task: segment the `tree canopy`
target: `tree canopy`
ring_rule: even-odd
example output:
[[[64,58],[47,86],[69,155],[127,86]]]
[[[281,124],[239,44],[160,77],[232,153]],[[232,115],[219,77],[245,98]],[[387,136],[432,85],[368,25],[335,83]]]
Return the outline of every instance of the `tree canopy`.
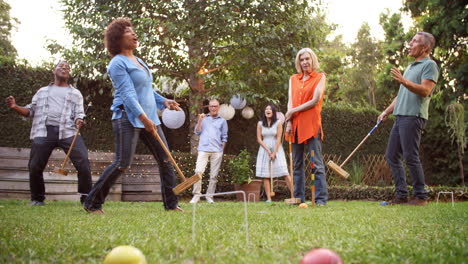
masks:
[[[10,38],[11,34],[11,30],[13,29],[15,24],[18,23],[17,19],[10,16],[10,11],[11,7],[8,3],[3,0],[0,0],[0,58],[7,58],[14,60],[17,56],[17,52],[15,48],[12,44]]]

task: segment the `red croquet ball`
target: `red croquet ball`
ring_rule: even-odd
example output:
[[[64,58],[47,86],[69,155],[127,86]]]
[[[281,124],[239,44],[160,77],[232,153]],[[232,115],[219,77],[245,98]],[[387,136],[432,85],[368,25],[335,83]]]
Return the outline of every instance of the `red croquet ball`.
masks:
[[[317,248],[319,249],[314,249],[308,252],[302,259],[300,263],[301,264],[342,264],[344,263],[337,253],[331,250],[323,248]]]

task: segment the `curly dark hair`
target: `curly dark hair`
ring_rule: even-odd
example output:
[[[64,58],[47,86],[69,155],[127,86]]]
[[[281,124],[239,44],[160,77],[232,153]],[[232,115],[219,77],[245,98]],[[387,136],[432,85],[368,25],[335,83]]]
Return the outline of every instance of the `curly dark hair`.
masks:
[[[121,52],[121,40],[126,28],[129,27],[133,27],[133,26],[129,18],[124,17],[115,19],[107,26],[104,39],[105,45],[111,57],[113,57]]]

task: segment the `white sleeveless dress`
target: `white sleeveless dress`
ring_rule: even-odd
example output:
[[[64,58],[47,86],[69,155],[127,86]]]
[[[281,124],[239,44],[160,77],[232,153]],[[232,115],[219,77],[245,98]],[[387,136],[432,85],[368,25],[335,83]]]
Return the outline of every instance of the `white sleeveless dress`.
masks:
[[[257,157],[256,166],[256,177],[266,178],[270,178],[270,157],[267,151],[261,146],[260,146]],[[286,161],[285,154],[282,146],[280,145],[275,159],[272,164],[272,177],[280,177],[285,176],[289,174]],[[269,128],[262,125],[262,121],[259,121],[262,131],[263,141],[268,148],[274,150],[277,138],[277,131],[280,121],[278,120]]]

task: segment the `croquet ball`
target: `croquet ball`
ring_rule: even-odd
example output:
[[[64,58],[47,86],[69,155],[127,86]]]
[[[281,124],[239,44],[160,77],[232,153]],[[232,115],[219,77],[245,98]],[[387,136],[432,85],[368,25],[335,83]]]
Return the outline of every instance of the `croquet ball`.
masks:
[[[115,248],[110,252],[109,252],[104,261],[104,264],[147,264],[146,259],[142,252],[138,249],[132,246],[119,246]]]
[[[319,249],[314,249],[310,251],[304,256],[300,262],[300,264],[342,264],[344,263],[337,253],[331,250],[323,248],[317,248]]]
[[[308,205],[305,203],[301,203],[300,205],[299,203],[299,208],[308,208]]]

